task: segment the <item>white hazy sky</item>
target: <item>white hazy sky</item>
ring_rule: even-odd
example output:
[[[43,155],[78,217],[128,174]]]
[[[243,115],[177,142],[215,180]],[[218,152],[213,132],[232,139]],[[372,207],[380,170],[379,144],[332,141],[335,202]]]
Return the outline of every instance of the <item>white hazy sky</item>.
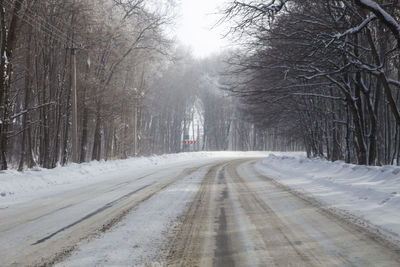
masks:
[[[179,12],[177,23],[177,37],[182,43],[191,47],[193,51],[193,55],[197,57],[205,57],[209,55],[220,51],[228,45],[228,39],[223,39],[222,35],[227,31],[222,27],[221,26],[214,28],[213,27],[220,17],[219,10],[226,2],[226,0],[180,0],[178,8]]]

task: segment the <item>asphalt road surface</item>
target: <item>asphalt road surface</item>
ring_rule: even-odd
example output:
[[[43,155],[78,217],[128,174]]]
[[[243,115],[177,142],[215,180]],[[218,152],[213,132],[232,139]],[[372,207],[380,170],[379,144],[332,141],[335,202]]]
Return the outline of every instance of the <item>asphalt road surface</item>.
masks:
[[[183,217],[183,221],[161,253],[162,264],[166,266],[400,266],[400,251],[398,247],[336,215],[316,202],[307,199],[257,172],[254,166],[256,159],[219,160],[215,162],[203,162],[159,168],[149,171],[143,171],[124,177],[24,203],[17,204],[0,212],[0,266],[50,266],[62,259],[75,249],[78,242],[91,237],[100,232],[105,232],[136,207],[180,179],[206,166],[210,169],[204,177],[197,193]]]

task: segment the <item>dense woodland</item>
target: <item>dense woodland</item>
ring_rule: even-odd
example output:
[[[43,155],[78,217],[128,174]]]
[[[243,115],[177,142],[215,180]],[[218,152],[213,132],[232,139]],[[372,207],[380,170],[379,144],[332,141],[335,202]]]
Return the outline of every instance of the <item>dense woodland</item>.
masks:
[[[193,58],[189,49],[177,43],[168,33],[173,27],[176,3],[172,0],[156,1],[142,0],[0,0],[0,169],[14,168],[21,170],[35,166],[51,168],[73,161],[79,162],[124,158],[143,155],[203,150],[306,150],[308,155],[367,165],[400,164],[400,25],[400,3],[396,1],[345,0],[341,1],[282,0],[278,1],[249,0],[245,1],[230,1],[222,12],[220,23],[230,25],[231,29],[227,36],[233,39],[236,48],[204,59]],[[195,145],[185,145],[184,140],[195,140]],[[74,85],[76,84],[76,106],[74,100]],[[73,151],[73,143],[77,144],[78,151]]]
[[[235,1],[225,12],[225,21],[235,21],[231,31],[239,36],[245,48],[231,58],[230,62],[236,67],[231,74],[241,76],[241,84],[231,83],[230,91],[239,97],[246,106],[246,117],[262,129],[277,128],[289,136],[301,138],[309,156],[325,157],[332,161],[337,160],[366,165],[400,164],[400,25],[400,1],[347,0],[343,1],[279,0],[281,1]]]
[[[224,63],[222,57],[200,60],[193,58],[187,48],[181,46],[165,33],[172,27],[175,6],[173,1],[117,0],[0,0],[0,37],[1,43],[0,84],[0,169],[15,168],[21,170],[35,166],[51,168],[73,161],[82,162],[93,160],[125,158],[131,156],[201,150],[252,149],[268,149],[264,141],[267,135],[242,119],[233,99],[220,91],[220,75],[218,70]],[[74,80],[76,80],[77,108],[76,124],[74,120]],[[184,145],[186,139],[197,141],[197,145]],[[78,151],[73,152],[73,142],[77,143]],[[77,132],[75,139],[72,132]]]

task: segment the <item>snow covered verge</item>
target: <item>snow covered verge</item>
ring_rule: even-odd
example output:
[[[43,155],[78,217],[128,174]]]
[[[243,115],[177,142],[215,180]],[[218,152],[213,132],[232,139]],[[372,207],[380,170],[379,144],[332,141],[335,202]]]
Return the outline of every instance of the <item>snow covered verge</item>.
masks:
[[[299,192],[314,198],[340,214],[352,217],[355,222],[363,226],[371,228],[376,232],[382,234],[400,244],[400,167],[390,166],[376,167],[347,164],[342,161],[331,162],[321,159],[309,159],[304,156],[288,156],[271,154],[256,164],[256,168],[262,173],[291,188]]]
[[[162,167],[172,166],[179,163],[179,165],[201,161],[210,161],[224,158],[249,157],[268,155],[264,152],[186,152],[188,153],[167,154],[156,156],[134,158],[130,158],[125,160],[95,161],[79,164],[70,164],[66,166],[52,169],[34,168],[23,172],[19,172],[14,170],[0,171],[0,207],[12,203],[26,201],[48,194],[55,194],[58,192],[75,188],[131,174],[140,171],[150,170]]]

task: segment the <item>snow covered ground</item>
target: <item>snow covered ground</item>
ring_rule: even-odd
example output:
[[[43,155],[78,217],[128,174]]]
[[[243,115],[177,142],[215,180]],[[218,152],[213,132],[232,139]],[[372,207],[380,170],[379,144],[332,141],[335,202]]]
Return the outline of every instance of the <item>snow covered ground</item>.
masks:
[[[258,162],[256,166],[260,172],[272,178],[281,183],[318,200],[336,211],[345,215],[353,216],[354,220],[359,223],[373,228],[395,240],[400,241],[400,167],[390,166],[376,167],[347,164],[341,161],[331,162],[321,159],[309,159],[304,156],[299,155],[293,156],[279,156],[272,154],[262,161]],[[358,218],[362,218],[361,222]]]
[[[178,217],[183,214],[197,192],[202,179],[209,168],[205,167],[198,171],[176,182],[164,190],[143,203],[126,217],[122,222],[105,234],[100,237],[89,242],[84,241],[80,244],[78,249],[65,261],[56,265],[66,267],[95,266],[141,266],[153,264],[157,266],[157,256],[165,244],[171,231],[178,220]]]
[[[322,159],[308,159],[301,153],[237,152],[196,152],[194,153],[184,153],[102,162],[93,162],[81,164],[74,164],[49,170],[38,168],[21,172],[11,170],[0,172],[0,209],[10,207],[15,204],[43,197],[121,177],[128,177],[134,173],[146,171],[156,172],[162,169],[185,165],[190,166],[212,163],[222,159],[230,159],[259,156],[264,158],[256,163],[256,167],[259,172],[293,189],[316,199],[325,205],[363,225],[377,229],[382,233],[400,243],[400,167],[388,166],[381,167],[359,166],[338,161],[333,163]],[[199,185],[209,167],[204,167],[169,186],[141,204],[116,225],[97,239],[88,242],[83,241],[68,260],[59,266],[102,266],[109,265],[120,266],[145,263],[157,259],[157,253],[169,238],[169,233],[184,212],[198,190]]]
[[[250,157],[265,155],[269,153],[261,152],[194,152],[188,153],[167,154],[158,156],[131,158],[125,160],[95,161],[79,164],[70,164],[64,167],[59,167],[52,169],[34,168],[23,172],[19,172],[14,170],[0,171],[0,208],[9,204],[31,200],[47,194],[56,194],[60,192],[111,179],[118,177],[125,176],[138,171],[149,170],[167,166],[173,167],[174,164],[191,163],[195,161],[211,161],[223,158]]]
[[[391,166],[379,167],[371,167],[346,164],[340,161],[332,163],[322,159],[307,159],[303,153],[274,153],[259,161],[255,166],[258,170],[277,181],[318,200],[325,205],[350,216],[350,219],[362,218],[358,223],[368,223],[362,226],[377,226],[389,237],[399,241],[400,227],[400,168]],[[179,218],[185,211],[196,193],[203,178],[209,167],[205,167],[173,184],[147,201],[142,204],[108,232],[89,242],[83,241],[75,252],[63,262],[59,263],[58,267],[95,266],[162,266],[162,258],[159,263],[157,256],[165,246],[174,230],[174,226],[179,226]],[[228,154],[207,153],[190,156],[200,158],[205,156],[213,158],[217,158]],[[232,157],[247,156],[251,154],[231,153]]]

